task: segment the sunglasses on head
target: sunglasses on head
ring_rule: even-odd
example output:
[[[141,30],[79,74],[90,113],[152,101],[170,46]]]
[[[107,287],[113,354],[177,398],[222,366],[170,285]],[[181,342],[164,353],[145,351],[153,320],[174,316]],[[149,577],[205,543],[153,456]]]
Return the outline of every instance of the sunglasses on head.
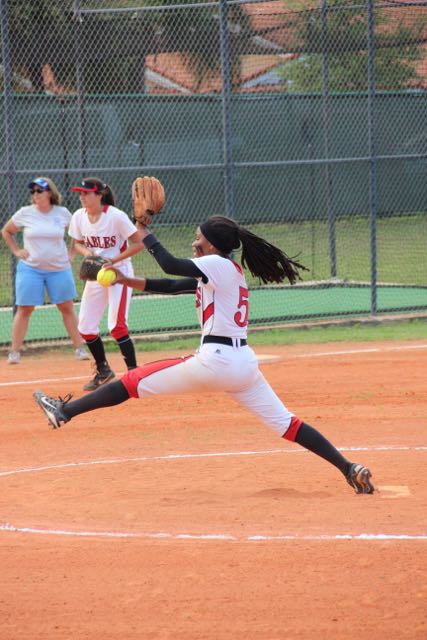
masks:
[[[49,190],[50,189],[35,188],[31,188],[30,191],[31,195],[34,195],[35,193],[40,194],[45,192]]]

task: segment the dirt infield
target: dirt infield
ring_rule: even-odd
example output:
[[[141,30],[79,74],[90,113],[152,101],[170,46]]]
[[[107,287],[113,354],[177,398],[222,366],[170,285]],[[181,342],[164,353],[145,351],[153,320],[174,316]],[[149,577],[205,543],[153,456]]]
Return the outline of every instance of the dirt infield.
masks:
[[[77,397],[90,372],[90,364],[60,353],[24,357],[20,366],[0,365],[1,416],[0,479],[0,640],[112,640],[283,640],[344,639],[355,636],[377,640],[427,639],[427,394],[426,389],[427,341],[257,348],[264,373],[290,409],[323,432],[351,459],[371,466],[378,491],[372,496],[356,496],[335,469],[309,452],[280,439],[222,393],[128,402],[116,408],[87,414],[52,432],[31,397],[37,387],[53,395],[73,392]],[[119,373],[123,365],[116,353],[109,359]],[[143,353],[140,364],[163,356]]]

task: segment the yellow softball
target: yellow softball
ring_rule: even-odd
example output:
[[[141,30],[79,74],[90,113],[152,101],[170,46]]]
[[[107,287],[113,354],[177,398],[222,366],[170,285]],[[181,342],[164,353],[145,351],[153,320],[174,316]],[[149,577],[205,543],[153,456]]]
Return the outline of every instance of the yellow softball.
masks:
[[[115,282],[116,278],[116,274],[113,269],[105,268],[101,268],[98,273],[97,276],[97,282],[103,286],[109,286]]]

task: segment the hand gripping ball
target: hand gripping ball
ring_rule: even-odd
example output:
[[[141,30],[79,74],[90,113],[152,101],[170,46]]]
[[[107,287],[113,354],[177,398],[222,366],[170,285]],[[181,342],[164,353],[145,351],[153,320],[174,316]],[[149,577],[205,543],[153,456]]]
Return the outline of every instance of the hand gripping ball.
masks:
[[[105,268],[101,268],[98,273],[97,276],[97,282],[103,286],[109,286],[115,282],[116,278],[116,274],[113,269]]]

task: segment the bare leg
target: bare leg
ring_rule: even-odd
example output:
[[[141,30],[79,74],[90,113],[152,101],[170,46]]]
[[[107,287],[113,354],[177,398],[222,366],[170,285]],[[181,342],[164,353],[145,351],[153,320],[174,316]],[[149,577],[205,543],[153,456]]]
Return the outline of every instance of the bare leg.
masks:
[[[11,347],[13,351],[19,351],[23,344],[28,327],[30,316],[34,309],[34,306],[18,306],[17,311],[15,315],[13,320],[12,331],[12,342]]]
[[[61,312],[63,320],[64,325],[71,340],[74,346],[78,348],[85,344],[79,333],[78,328],[78,322],[77,317],[74,311],[73,302],[72,300],[57,304],[57,309]]]

